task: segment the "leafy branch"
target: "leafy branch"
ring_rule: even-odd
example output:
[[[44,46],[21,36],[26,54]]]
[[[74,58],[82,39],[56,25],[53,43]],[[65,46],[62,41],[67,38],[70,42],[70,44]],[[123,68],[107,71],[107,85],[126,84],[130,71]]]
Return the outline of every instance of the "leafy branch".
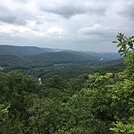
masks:
[[[134,50],[133,46],[134,42],[134,36],[128,37],[127,38],[124,34],[120,33],[117,33],[119,34],[115,37],[117,37],[117,41],[113,41],[113,43],[118,43],[117,46],[119,48],[118,52],[122,55],[125,55],[125,57],[127,53],[133,51]]]

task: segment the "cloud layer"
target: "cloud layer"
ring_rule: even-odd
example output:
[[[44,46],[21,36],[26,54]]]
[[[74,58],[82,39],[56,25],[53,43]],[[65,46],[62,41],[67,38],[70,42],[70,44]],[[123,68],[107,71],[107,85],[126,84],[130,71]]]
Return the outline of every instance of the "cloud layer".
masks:
[[[116,51],[116,47],[111,43],[115,37],[118,32],[122,32],[126,34],[126,35],[130,35],[134,34],[133,28],[134,22],[134,14],[133,10],[134,6],[134,0],[115,0],[117,1],[109,0],[64,0],[44,0],[46,1],[40,0],[5,0],[7,1],[0,0],[0,44],[28,45],[34,45],[42,47],[49,47],[69,49],[79,50],[94,51]]]

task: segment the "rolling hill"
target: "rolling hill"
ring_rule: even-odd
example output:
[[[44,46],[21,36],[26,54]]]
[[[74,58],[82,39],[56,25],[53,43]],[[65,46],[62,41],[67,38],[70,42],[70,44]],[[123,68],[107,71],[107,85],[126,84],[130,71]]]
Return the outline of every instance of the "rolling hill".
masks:
[[[96,58],[92,56],[86,55],[84,54],[82,55],[78,53],[75,53],[64,51],[60,52],[52,52],[44,53],[36,55],[28,56],[27,58],[31,60],[35,63],[40,64],[38,65],[48,63],[54,64],[73,63],[93,63],[97,61],[97,58]]]
[[[43,53],[48,52],[48,49],[44,49],[32,46],[16,46],[4,45],[0,45],[0,55],[17,55],[22,56],[31,55]]]
[[[23,72],[27,74],[31,74],[40,77],[46,78],[53,75],[59,75],[62,77],[66,78],[70,78],[75,77],[79,75],[86,74],[94,72],[102,72],[100,73],[106,72],[110,72],[108,71],[115,72],[122,71],[123,67],[124,69],[123,63],[123,59],[119,59],[122,58],[116,53],[104,53],[88,52],[84,52],[65,50],[53,49],[45,48],[41,48],[29,46],[23,46],[25,47],[19,46],[12,46],[0,45],[0,66],[1,70],[0,71],[4,71],[7,72],[13,70],[18,70]]]
[[[80,52],[76,51],[62,50],[58,51],[53,49],[46,48],[42,48],[30,46],[16,46],[4,45],[0,45],[0,66],[22,66],[34,67],[34,66],[38,67],[39,66],[51,66],[57,64],[90,64],[88,65],[95,64],[102,64],[108,61],[115,60],[122,58],[116,53],[104,53],[86,52]],[[101,58],[101,62],[100,60]]]
[[[0,45],[0,66],[37,66],[47,66],[57,64],[73,64],[92,63],[96,62],[98,59],[93,56],[88,55],[83,53],[83,54],[78,52],[72,51],[59,51],[55,52],[55,50],[47,48],[41,48],[29,46],[14,46],[4,45]]]
[[[28,59],[24,57],[13,55],[0,55],[0,66],[5,67],[10,67],[21,66],[19,67],[27,66],[33,63]]]

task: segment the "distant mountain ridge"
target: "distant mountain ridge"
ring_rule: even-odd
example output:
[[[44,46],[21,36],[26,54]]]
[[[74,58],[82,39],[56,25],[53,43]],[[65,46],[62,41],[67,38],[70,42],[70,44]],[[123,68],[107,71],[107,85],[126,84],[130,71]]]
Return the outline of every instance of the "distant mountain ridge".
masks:
[[[16,46],[4,45],[0,45],[0,66],[45,66],[57,64],[88,64],[101,63],[112,60],[117,60],[121,58],[118,53],[105,53],[87,52],[83,52],[67,50],[58,49],[42,48],[31,46]]]
[[[0,55],[22,55],[20,56],[31,55],[38,54],[48,52],[48,50],[47,49],[43,49],[38,47],[30,46],[16,46],[4,45],[0,45]]]

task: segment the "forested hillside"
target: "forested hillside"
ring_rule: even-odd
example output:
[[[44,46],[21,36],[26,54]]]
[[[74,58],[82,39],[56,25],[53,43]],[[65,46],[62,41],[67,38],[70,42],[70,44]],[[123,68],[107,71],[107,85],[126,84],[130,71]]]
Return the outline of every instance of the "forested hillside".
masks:
[[[30,75],[26,75],[18,71],[14,71],[7,73],[0,72],[0,134],[133,134],[134,132],[134,65],[134,50],[133,46],[134,40],[134,36],[130,37],[127,37],[120,33],[117,36],[117,41],[113,42],[118,44],[119,49],[119,53],[124,56],[124,63],[126,67],[123,71],[119,72],[110,72],[96,73],[92,73],[84,75],[79,76],[75,78],[68,79],[64,79],[61,77],[56,75],[38,82],[38,78]]]
[[[4,45],[0,45],[0,55],[18,55],[20,56],[31,55],[43,53],[48,51],[47,50],[36,47],[28,46],[18,46]]]
[[[44,63],[45,64],[49,63],[53,64],[57,64],[70,63],[93,63],[98,61],[99,59],[96,58],[92,56],[84,55],[85,54],[81,55],[78,53],[73,53],[64,51],[62,52],[53,52],[40,54],[27,57],[30,59],[34,62],[38,64],[39,64],[39,65]]]
[[[8,55],[0,55],[0,65],[4,67],[16,67],[25,66],[30,67],[35,66],[33,67],[38,66],[38,67],[45,66],[53,66],[55,64],[79,64],[77,63],[81,64],[84,63],[91,64],[96,63],[99,59],[94,58],[96,57],[83,55],[68,53],[70,52],[47,52],[49,53],[44,53],[36,55],[28,56],[24,56]]]
[[[18,46],[0,45],[0,71],[3,72],[9,72],[15,70],[21,71],[23,73],[33,75],[37,77],[41,77],[46,78],[50,77],[54,75],[59,75],[64,78],[72,78],[76,77],[80,75],[88,74],[89,73],[100,72],[102,73],[110,71],[113,72],[118,72],[123,70],[124,68],[123,61],[123,57],[120,57],[119,54],[115,53],[104,53],[84,52],[65,50],[61,50],[45,48],[41,48],[29,46]]]

